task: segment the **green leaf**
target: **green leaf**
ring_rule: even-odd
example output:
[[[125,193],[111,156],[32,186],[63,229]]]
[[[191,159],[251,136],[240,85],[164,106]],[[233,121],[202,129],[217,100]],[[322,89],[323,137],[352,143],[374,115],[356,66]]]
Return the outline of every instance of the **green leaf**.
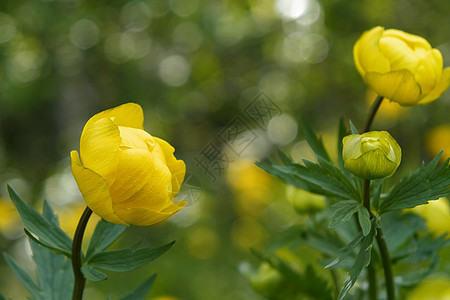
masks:
[[[87,279],[93,282],[99,282],[107,279],[108,278],[106,274],[95,269],[88,265],[85,265],[81,267],[81,271],[86,279]]]
[[[175,242],[174,241],[163,246],[156,248],[147,248],[137,249],[134,247],[118,250],[113,250],[99,253],[90,258],[86,263],[92,267],[107,271],[124,272],[134,270],[156,259],[169,249]]]
[[[0,300],[7,300],[4,295],[0,292]]]
[[[33,259],[36,264],[36,271],[40,289],[44,299],[70,299],[72,295],[73,285],[73,272],[71,262],[71,260],[62,255],[55,255],[55,253],[48,249],[31,241],[31,247],[33,254]]]
[[[17,264],[7,253],[3,253],[5,259],[7,263],[13,272],[20,281],[27,289],[31,294],[34,299],[39,300],[41,299],[44,300],[41,293],[39,288],[35,282],[23,268],[18,265]]]
[[[357,201],[351,200],[347,200],[349,201],[341,201],[331,206],[331,209],[333,212],[330,218],[329,228],[335,228],[349,221],[353,214],[357,212],[358,210],[359,204]]]
[[[317,136],[313,130],[307,122],[303,119],[302,118],[303,129],[308,143],[317,158],[321,157],[327,161],[331,161],[323,143],[322,139],[317,137]]]
[[[363,236],[367,236],[369,233],[371,229],[371,224],[370,217],[369,213],[365,207],[361,205],[359,205],[358,208],[358,220],[361,227],[362,228]]]
[[[356,127],[350,119],[349,122],[349,123],[352,134],[358,134],[358,135],[360,134]]]
[[[281,160],[285,165],[289,165],[293,163],[292,162],[290,158],[280,150],[278,148],[278,152],[277,150],[279,156]]]
[[[108,222],[103,219],[99,221],[91,238],[89,244],[86,254],[86,260],[88,260],[93,256],[103,251],[109,247],[112,243],[116,241],[119,236],[128,228],[126,225],[119,225]]]
[[[47,245],[53,249],[58,249],[60,253],[62,253],[68,257],[71,257],[71,253],[72,241],[58,226],[54,224],[54,218],[51,222],[45,218],[33,208],[21,199],[19,195],[8,185],[8,191],[12,200],[18,211],[25,225],[31,233],[33,233],[42,244],[43,245]]]
[[[347,258],[353,255],[354,251],[359,244],[360,244],[364,237],[363,237],[362,233],[359,233],[353,240],[340,250],[341,251],[341,255],[335,259],[324,268],[331,268],[336,266],[346,259]]]
[[[424,164],[412,174],[408,174],[396,185],[393,188],[386,197],[381,199],[380,214],[384,213],[391,210],[410,208],[427,203],[431,200],[435,200],[450,195],[450,170],[449,159],[440,167],[435,171],[436,167],[442,154],[441,151],[425,168]]]
[[[119,300],[143,300],[145,299],[153,284],[156,277],[156,274],[154,274],[151,276],[140,285],[132,292],[120,298]]]
[[[375,229],[376,225],[375,222],[375,217],[372,222],[371,230],[368,235],[363,238],[361,244],[359,252],[357,257],[350,271],[350,275],[344,283],[344,286],[340,292],[337,300],[342,300],[347,295],[348,291],[352,288],[359,276],[362,270],[369,265],[371,259],[371,255],[373,239],[375,235]]]

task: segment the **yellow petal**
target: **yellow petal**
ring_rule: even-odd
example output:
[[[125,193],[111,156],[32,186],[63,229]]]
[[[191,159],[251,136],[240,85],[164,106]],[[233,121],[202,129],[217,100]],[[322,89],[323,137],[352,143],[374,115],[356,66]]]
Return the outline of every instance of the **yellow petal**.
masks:
[[[159,138],[153,137],[156,141],[161,147],[165,155],[167,165],[172,175],[172,189],[173,193],[172,198],[178,192],[184,179],[186,171],[186,167],[184,161],[175,159],[174,153],[175,149],[171,145],[165,141]]]
[[[383,74],[371,72],[366,74],[366,82],[377,94],[398,103],[403,106],[414,105],[418,102],[421,96],[421,89],[412,73],[407,70],[400,70]]]
[[[422,48],[427,50],[431,50],[431,45],[423,38],[419,36],[407,33],[403,31],[394,29],[389,29],[384,32],[384,36],[397,38],[402,40],[409,45],[411,49],[418,48]]]
[[[426,56],[421,61],[415,73],[415,77],[417,81],[420,85],[422,89],[422,93],[426,94],[432,91],[440,81],[443,65],[443,61],[441,53],[436,49],[427,52]]]
[[[355,64],[360,74],[364,77],[367,72],[377,72],[382,73],[390,71],[390,67],[389,62],[383,55],[380,50],[379,46],[379,42],[382,35],[383,35],[384,29],[383,27],[377,26],[370,30],[363,33],[359,40],[355,43],[353,51]]]
[[[122,141],[120,145],[122,148],[137,149],[149,150],[154,147],[156,143],[153,137],[145,131],[140,129],[137,129],[129,127],[125,127],[119,126],[120,134]]]
[[[389,60],[390,64],[390,70],[392,71],[406,69],[411,71],[415,70],[419,62],[419,60],[412,48],[411,48],[403,41],[397,38],[391,37],[387,37],[383,36],[380,40],[379,45],[381,51],[384,56]]]
[[[172,203],[162,211],[157,211],[146,208],[137,207],[133,208],[130,208],[125,205],[114,205],[116,212],[125,220],[129,223],[134,225],[145,226],[151,225],[159,222],[163,221],[179,210],[186,205],[187,202],[183,201],[182,202]]]
[[[117,216],[113,210],[112,203],[107,181],[103,177],[91,170],[83,166],[80,161],[77,151],[71,151],[71,162],[72,172],[81,193],[87,204],[92,211],[104,219],[112,223],[123,225],[127,225],[122,219]]]
[[[114,205],[119,204],[131,208],[141,207],[158,211],[166,207],[171,200],[171,181],[172,177],[168,168],[164,163],[157,159],[147,150],[135,149],[122,149],[119,154],[118,176],[115,181],[110,187],[110,189]]]
[[[110,185],[115,180],[118,161],[118,154],[121,141],[120,132],[118,127],[110,118],[102,118],[92,123],[84,132],[80,141],[80,152],[81,160],[84,166],[103,176],[107,180]]]
[[[431,102],[440,97],[442,93],[446,91],[450,84],[450,67],[446,67],[442,72],[440,80],[434,89],[424,97],[420,100],[418,104],[426,104]]]

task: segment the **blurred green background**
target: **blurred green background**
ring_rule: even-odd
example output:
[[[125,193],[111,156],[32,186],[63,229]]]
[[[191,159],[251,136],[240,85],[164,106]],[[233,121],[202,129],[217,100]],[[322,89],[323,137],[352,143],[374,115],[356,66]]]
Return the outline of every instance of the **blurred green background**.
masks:
[[[361,128],[374,95],[369,94],[353,64],[352,47],[362,32],[376,25],[399,29],[422,36],[442,52],[445,66],[450,66],[450,2],[443,0],[368,0],[356,1],[334,0],[241,0],[216,1],[196,0],[89,1],[75,0],[1,0],[0,8],[0,251],[6,251],[32,272],[30,254],[20,221],[7,196],[6,184],[10,184],[26,200],[41,209],[44,198],[48,200],[58,213],[63,226],[71,235],[84,205],[70,171],[69,151],[78,148],[80,134],[85,123],[95,113],[130,101],[138,103],[144,108],[146,130],[153,135],[168,140],[176,149],[176,156],[187,162],[187,181],[179,197],[189,202],[188,206],[167,221],[150,227],[130,227],[121,243],[128,244],[137,241],[156,246],[177,239],[175,246],[158,260],[130,274],[111,274],[107,282],[87,285],[88,299],[104,299],[110,291],[116,297],[125,293],[155,271],[159,274],[148,299],[165,295],[181,299],[262,299],[240,272],[247,262],[257,267],[258,261],[249,251],[249,247],[261,247],[284,226],[301,221],[285,199],[285,187],[252,165],[252,161],[271,154],[279,146],[296,160],[309,155],[302,132],[300,117],[305,117],[322,136],[332,153],[339,117],[349,118]],[[398,173],[403,174],[446,147],[448,158],[450,138],[450,93],[446,92],[440,99],[424,107],[403,108],[395,104],[384,103],[373,128],[389,130],[403,148],[403,162]],[[237,116],[252,139],[238,154],[219,139]],[[244,110],[262,95],[279,108],[280,115],[266,119],[259,127]],[[0,289],[5,296],[22,300],[27,294],[7,267],[2,256],[0,260]],[[211,177],[198,162],[210,143],[218,142],[217,148],[229,159]]]

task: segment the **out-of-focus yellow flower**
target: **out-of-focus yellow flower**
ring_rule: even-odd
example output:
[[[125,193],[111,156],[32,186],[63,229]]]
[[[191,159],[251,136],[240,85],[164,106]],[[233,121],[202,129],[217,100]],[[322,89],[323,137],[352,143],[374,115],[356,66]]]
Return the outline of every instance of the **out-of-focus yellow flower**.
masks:
[[[445,151],[441,157],[442,162],[446,160],[450,155],[450,124],[442,124],[431,129],[428,133],[426,139],[426,147],[428,151],[431,155],[435,156],[443,150]]]
[[[143,110],[138,104],[129,103],[98,113],[89,119],[83,130],[80,141],[80,155],[75,151],[71,151],[72,173],[87,204],[96,214],[110,222],[118,224],[131,224],[144,226],[161,222],[182,208],[187,202],[173,203],[173,198],[179,190],[185,174],[185,163],[173,156],[174,148],[165,141],[152,136],[143,130]]]
[[[417,214],[426,220],[425,222],[428,229],[433,235],[438,236],[447,233],[447,238],[450,237],[450,207],[447,198],[439,198],[441,199],[431,201],[427,204],[417,206],[409,210]]]
[[[15,231],[14,230],[20,222],[19,214],[18,213],[11,201],[3,198],[0,198],[0,232],[7,234],[11,231]]]
[[[244,159],[231,162],[227,171],[226,178],[236,197],[238,212],[243,215],[250,215],[255,217],[259,217],[263,214],[267,204],[273,180],[269,174],[256,166],[252,160],[248,159]]]
[[[367,85],[379,95],[406,106],[428,103],[438,98],[450,85],[450,68],[443,69],[443,59],[439,50],[433,49],[427,41],[421,37],[393,29],[386,30],[382,27],[378,26],[365,32],[356,43],[353,50],[355,65]]]
[[[164,296],[159,296],[151,299],[155,300],[179,300],[179,298],[171,296],[163,295]]]
[[[450,278],[431,278],[422,281],[418,286],[414,288],[407,299],[410,300],[446,300],[450,299]]]
[[[361,135],[353,134],[343,138],[343,153],[344,167],[356,175],[366,179],[374,179],[388,177],[392,176],[398,167],[401,161],[401,148],[392,136],[387,131],[371,131]]]
[[[286,188],[286,196],[288,200],[293,206],[296,211],[300,214],[305,214],[317,212],[324,209],[326,206],[325,197],[321,195],[311,193],[305,190],[296,188],[296,187],[289,185]]]

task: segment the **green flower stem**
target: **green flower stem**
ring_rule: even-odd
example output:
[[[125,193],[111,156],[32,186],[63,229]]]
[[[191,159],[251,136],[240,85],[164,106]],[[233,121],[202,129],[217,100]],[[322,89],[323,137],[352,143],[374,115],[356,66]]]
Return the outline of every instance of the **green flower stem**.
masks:
[[[72,263],[74,275],[74,286],[72,300],[81,300],[82,298],[86,280],[81,271],[82,261],[82,257],[81,250],[83,237],[87,223],[93,211],[88,207],[86,207],[81,217],[76,229],[73,241],[72,250]]]
[[[371,126],[374,119],[375,115],[379,108],[384,98],[383,96],[377,96],[371,108],[371,111],[366,123],[365,126],[363,133],[370,131]]]
[[[376,239],[379,248],[385,277],[385,282],[387,293],[387,300],[395,300],[395,290],[389,252],[387,246],[382,229],[378,226],[377,231]],[[375,216],[372,212],[370,208],[370,180],[365,179],[364,182],[364,193],[363,204],[368,211],[371,219],[375,218]],[[376,279],[374,276],[371,280],[370,269],[369,270],[369,295],[370,299],[376,299],[376,294],[377,293],[373,291],[375,282],[372,281]],[[369,268],[372,263],[371,261]],[[372,295],[373,292],[375,295]]]

